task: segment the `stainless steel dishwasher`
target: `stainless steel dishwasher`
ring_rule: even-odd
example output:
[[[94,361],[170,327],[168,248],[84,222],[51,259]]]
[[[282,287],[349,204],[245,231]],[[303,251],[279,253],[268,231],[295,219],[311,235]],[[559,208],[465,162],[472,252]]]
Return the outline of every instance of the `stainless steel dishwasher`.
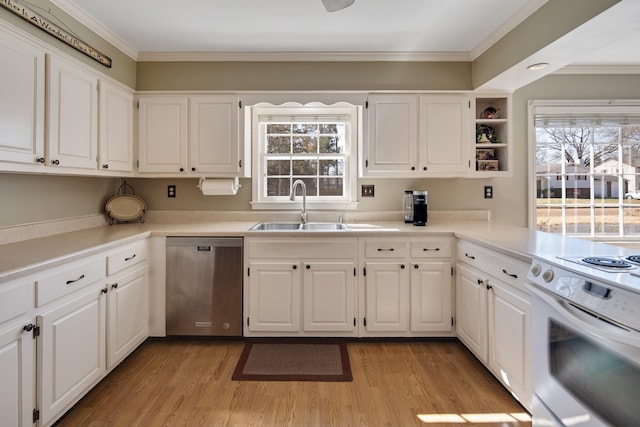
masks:
[[[242,336],[242,260],[243,238],[187,237],[168,237],[166,247],[166,332],[168,336]]]

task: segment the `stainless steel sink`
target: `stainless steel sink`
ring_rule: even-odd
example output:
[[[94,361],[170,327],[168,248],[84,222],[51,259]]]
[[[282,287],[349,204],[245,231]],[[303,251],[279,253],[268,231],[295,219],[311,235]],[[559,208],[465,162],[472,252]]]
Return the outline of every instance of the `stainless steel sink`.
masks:
[[[339,230],[343,230],[347,229],[346,225],[342,223],[307,223],[305,224],[301,224],[300,230],[320,231],[327,230],[325,231]]]
[[[257,231],[331,231],[346,230],[347,226],[342,223],[307,223],[303,224],[299,223],[288,223],[266,222],[261,222],[250,228],[250,230]]]

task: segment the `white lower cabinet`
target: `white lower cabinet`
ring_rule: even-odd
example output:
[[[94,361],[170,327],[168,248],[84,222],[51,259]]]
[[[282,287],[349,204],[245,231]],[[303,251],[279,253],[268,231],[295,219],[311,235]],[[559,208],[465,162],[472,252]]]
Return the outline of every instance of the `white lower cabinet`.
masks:
[[[458,245],[458,261],[456,283],[456,329],[459,339],[483,362],[502,384],[516,396],[525,408],[530,409],[532,394],[530,372],[530,296],[525,290],[523,285],[528,267],[527,263],[462,240]]]
[[[357,238],[275,238],[247,237],[245,241],[245,263],[248,267],[245,272],[244,311],[245,319],[244,336],[357,336],[356,311],[356,293],[357,279],[356,274]]]
[[[92,385],[100,379],[106,371],[105,348],[106,304],[104,288],[92,286],[89,290],[71,301],[39,315],[37,322],[41,329],[40,344],[38,351],[39,390],[41,394],[40,415],[42,424],[46,425],[73,403]]]
[[[25,277],[0,284],[0,425],[10,427],[33,426],[33,412],[36,405],[36,370],[35,361],[36,351],[34,305],[34,282],[32,277]]]
[[[363,318],[361,335],[368,336],[450,336],[452,332],[452,301],[451,238],[415,238],[409,239],[387,238],[364,238],[361,243],[361,250],[364,260],[364,274],[361,294]]]
[[[149,336],[149,293],[147,267],[145,265],[129,272],[110,279],[107,306],[108,321],[107,326],[107,369],[111,369]]]

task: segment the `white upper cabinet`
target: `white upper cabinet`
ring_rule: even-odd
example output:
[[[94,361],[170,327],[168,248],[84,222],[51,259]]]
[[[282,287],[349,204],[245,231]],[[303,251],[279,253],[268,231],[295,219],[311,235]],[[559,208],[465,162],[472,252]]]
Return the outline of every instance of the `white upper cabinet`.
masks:
[[[418,96],[414,95],[394,94],[369,95],[368,102],[368,130],[366,140],[363,147],[362,164],[362,176],[392,176],[415,176],[419,165],[418,158]]]
[[[401,94],[375,94],[368,97],[368,133],[363,146],[362,154],[361,175],[367,177],[427,177],[468,176],[471,167],[470,150],[470,97],[464,94],[439,94],[435,95]]]
[[[65,60],[55,56],[48,56],[48,156],[49,165],[96,170],[97,164],[98,134],[98,78],[94,75]]]
[[[145,173],[169,175],[218,176],[247,176],[248,169],[244,162],[244,151],[239,136],[239,100],[238,96],[220,95],[174,95],[160,96],[150,95],[139,97],[139,172]]]
[[[242,166],[241,149],[240,145],[238,112],[239,108],[237,96],[195,96],[190,98],[190,171],[198,173],[227,173],[236,175],[241,172]]]
[[[100,116],[99,125],[99,169],[111,171],[133,172],[133,94],[101,79],[99,83],[99,112]]]
[[[164,96],[160,97],[140,97],[139,102],[139,172],[180,174],[186,172],[187,154],[187,111],[188,105],[186,96]]]
[[[3,65],[0,70],[0,162],[11,162],[31,164],[43,163],[45,154],[44,143],[45,55],[43,51],[6,32],[0,32],[0,61]]]
[[[457,176],[466,175],[470,169],[469,149],[470,121],[470,101],[469,96],[462,94],[445,94],[443,95],[425,95],[420,97],[420,172],[430,176]]]

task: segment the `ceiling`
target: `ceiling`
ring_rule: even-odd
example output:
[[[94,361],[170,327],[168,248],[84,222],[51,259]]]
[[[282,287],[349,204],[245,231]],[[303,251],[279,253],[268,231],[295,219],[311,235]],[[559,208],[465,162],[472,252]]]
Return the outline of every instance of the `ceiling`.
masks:
[[[368,55],[367,58],[472,61],[548,0],[358,0],[350,7],[333,13],[326,12],[320,0],[135,0],[96,1],[92,0],[51,0],[57,5],[134,58],[155,53],[188,52],[231,54],[294,54],[347,56]],[[577,65],[613,65],[640,66],[640,30],[632,35],[626,34],[605,48],[592,50],[573,61]]]

